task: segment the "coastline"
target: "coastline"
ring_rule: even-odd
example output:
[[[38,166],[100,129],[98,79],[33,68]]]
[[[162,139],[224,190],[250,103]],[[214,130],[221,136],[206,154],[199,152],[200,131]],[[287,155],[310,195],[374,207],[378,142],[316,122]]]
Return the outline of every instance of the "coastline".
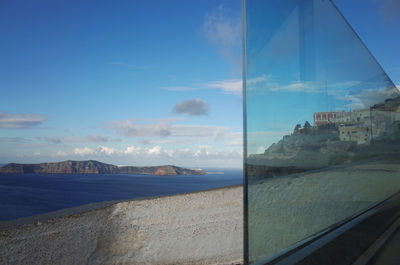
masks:
[[[175,194],[181,194],[198,190],[206,190],[240,184],[242,183],[242,171],[233,171],[226,175],[187,175],[172,176],[117,174],[23,174],[14,176],[10,174],[0,174],[0,202],[0,228],[2,222],[31,216],[38,215],[99,202],[113,201],[117,202],[142,198],[150,198],[158,196],[165,196]]]
[[[3,230],[15,228],[22,226],[39,222],[45,222],[52,219],[57,218],[69,217],[74,215],[96,210],[100,210],[114,205],[120,203],[135,201],[139,201],[153,199],[157,199],[167,197],[183,195],[199,193],[211,191],[223,190],[225,189],[236,188],[238,187],[242,189],[243,185],[229,185],[223,187],[192,191],[176,194],[140,197],[131,199],[123,200],[117,200],[105,201],[90,203],[78,206],[53,211],[46,213],[40,214],[14,219],[12,220],[0,221],[0,232]]]

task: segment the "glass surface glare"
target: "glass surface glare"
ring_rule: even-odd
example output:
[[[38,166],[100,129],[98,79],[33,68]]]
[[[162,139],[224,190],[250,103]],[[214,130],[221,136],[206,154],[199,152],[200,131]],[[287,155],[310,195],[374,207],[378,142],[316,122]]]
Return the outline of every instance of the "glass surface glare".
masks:
[[[245,135],[245,169],[247,181],[247,225],[248,235],[246,255],[251,263],[266,259],[313,235],[370,207],[400,190],[399,170],[400,132],[400,93],[396,87],[335,6],[330,0],[244,0],[245,28]]]

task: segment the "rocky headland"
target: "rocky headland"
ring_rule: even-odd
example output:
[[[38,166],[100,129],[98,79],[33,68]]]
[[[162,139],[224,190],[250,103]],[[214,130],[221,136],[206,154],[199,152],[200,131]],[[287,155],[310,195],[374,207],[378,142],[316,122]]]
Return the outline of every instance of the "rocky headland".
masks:
[[[55,174],[131,174],[154,175],[203,175],[207,173],[202,170],[198,169],[190,169],[169,165],[144,167],[126,166],[119,166],[108,164],[93,160],[83,161],[75,161],[69,160],[67,161],[51,163],[29,164],[10,163],[0,168],[0,173],[7,173],[22,174],[26,173]]]

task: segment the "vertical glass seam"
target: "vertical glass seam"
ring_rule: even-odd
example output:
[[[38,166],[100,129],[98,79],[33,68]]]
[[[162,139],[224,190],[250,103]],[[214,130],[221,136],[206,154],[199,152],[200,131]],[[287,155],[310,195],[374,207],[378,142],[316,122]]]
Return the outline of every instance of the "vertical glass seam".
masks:
[[[248,195],[247,170],[246,162],[247,154],[247,128],[246,97],[246,5],[245,0],[242,0],[242,87],[243,109],[243,261],[245,265],[249,264],[248,251]]]

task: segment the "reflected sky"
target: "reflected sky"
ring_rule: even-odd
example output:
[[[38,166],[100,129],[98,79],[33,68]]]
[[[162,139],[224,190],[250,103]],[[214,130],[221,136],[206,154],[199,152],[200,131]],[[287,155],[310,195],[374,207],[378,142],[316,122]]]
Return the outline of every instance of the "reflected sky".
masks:
[[[270,1],[248,1],[246,8],[246,22],[247,110],[247,126],[248,132],[268,132],[283,135],[298,123],[302,124],[306,121],[312,122],[314,112],[335,111],[350,111],[367,108],[386,99],[399,96],[398,90],[379,64],[352,29],[331,1],[317,0],[319,1],[272,0]],[[248,140],[249,153],[258,153],[263,146],[272,144],[273,138],[266,139],[255,137]]]

